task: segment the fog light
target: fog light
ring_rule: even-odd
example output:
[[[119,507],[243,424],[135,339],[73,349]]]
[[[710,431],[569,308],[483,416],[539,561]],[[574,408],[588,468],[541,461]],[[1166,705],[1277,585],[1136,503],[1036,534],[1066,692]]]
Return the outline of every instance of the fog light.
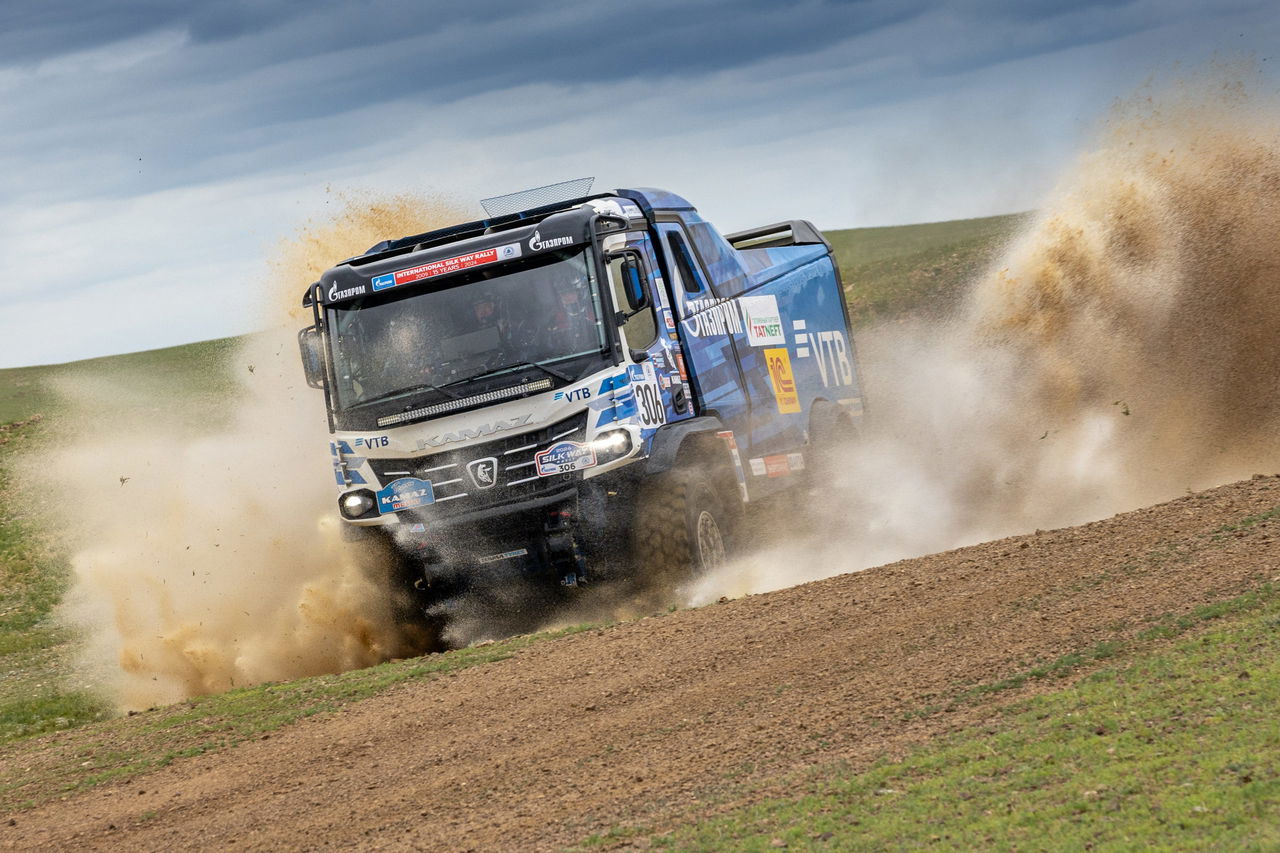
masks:
[[[604,464],[626,456],[632,450],[632,441],[630,433],[626,430],[618,429],[602,433],[590,443],[596,455],[597,464]]]
[[[369,513],[375,507],[375,500],[373,494],[367,490],[359,490],[343,494],[339,500],[340,511],[345,518],[352,519],[359,518]]]

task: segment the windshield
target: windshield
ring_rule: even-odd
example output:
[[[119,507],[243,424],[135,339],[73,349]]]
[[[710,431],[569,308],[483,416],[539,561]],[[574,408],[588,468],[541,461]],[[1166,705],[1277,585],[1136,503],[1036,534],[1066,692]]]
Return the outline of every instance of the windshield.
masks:
[[[408,290],[404,294],[380,295],[330,309],[329,319],[339,408],[348,408],[434,390],[445,397],[465,395],[465,381],[487,375],[499,376],[542,365],[543,372],[577,378],[572,360],[601,353],[607,343],[599,294],[584,248],[544,254],[531,259],[453,277],[442,290]]]

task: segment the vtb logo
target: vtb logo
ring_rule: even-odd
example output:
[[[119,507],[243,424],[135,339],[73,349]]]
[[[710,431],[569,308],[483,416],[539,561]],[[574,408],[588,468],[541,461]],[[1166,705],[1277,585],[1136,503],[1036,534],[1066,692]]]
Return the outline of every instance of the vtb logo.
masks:
[[[497,459],[492,457],[473,460],[467,466],[468,473],[475,486],[480,489],[486,489],[496,485]]]

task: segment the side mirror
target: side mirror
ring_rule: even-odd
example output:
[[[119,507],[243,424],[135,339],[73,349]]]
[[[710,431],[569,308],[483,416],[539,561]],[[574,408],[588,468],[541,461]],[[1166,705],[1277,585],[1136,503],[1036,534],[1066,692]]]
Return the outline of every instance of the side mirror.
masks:
[[[633,255],[629,254],[624,258],[622,270],[625,286],[626,295],[629,306],[634,312],[643,308],[648,304],[648,295],[644,286],[644,279],[638,259]]]
[[[309,386],[315,388],[323,388],[324,378],[322,345],[319,330],[315,325],[303,329],[299,332],[298,337],[306,381]]]
[[[619,284],[631,315],[650,305],[650,299],[646,288],[644,271],[638,254],[632,250],[623,250],[610,255],[609,260],[616,274],[620,279]]]

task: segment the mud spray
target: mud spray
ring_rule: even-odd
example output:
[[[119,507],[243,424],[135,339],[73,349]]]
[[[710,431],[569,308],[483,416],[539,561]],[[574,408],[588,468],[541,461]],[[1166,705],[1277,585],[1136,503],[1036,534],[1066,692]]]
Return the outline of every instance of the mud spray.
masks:
[[[415,652],[414,636],[403,631],[379,582],[384,555],[353,547],[341,539],[326,456],[328,440],[322,397],[303,382],[295,335],[307,321],[300,304],[303,289],[334,261],[361,252],[388,235],[410,234],[464,217],[449,202],[408,196],[373,200],[351,195],[333,199],[340,212],[327,222],[308,226],[277,250],[265,294],[267,331],[249,337],[228,360],[209,369],[230,372],[234,391],[213,400],[197,397],[176,384],[149,392],[134,376],[106,378],[95,372],[63,380],[59,388],[72,407],[54,452],[25,462],[28,482],[75,483],[74,513],[64,505],[49,522],[73,547],[74,584],[62,609],[64,619],[83,629],[88,640],[79,679],[109,693],[123,709],[141,708],[254,683],[352,669]]]
[[[945,324],[888,326],[861,335],[860,348],[872,420],[848,451],[835,500],[806,510],[848,532],[835,541],[782,540],[684,591],[691,603],[774,588],[1008,534],[1083,522],[1261,471],[1280,470],[1280,345],[1280,111],[1237,88],[1200,85],[1123,105],[1038,215],[990,273],[973,285],[967,304]],[[140,707],[256,682],[359,667],[412,651],[376,581],[377,557],[344,547],[333,511],[321,399],[302,383],[293,333],[305,322],[296,305],[302,287],[336,259],[361,251],[387,235],[408,233],[463,216],[438,202],[402,198],[374,204],[357,199],[328,224],[308,228],[277,255],[270,322],[282,328],[252,338],[230,362],[239,389],[221,427],[193,430],[164,415],[201,410],[174,393],[140,405],[135,388],[85,380],[64,388],[83,414],[56,455],[35,462],[41,482],[76,483],[77,502],[57,520],[76,537],[75,584],[64,611],[90,637],[85,669],[125,707]],[[129,400],[132,420],[103,406]]]
[[[769,547],[696,584],[687,595],[691,603],[770,589],[1012,534],[1085,522],[1261,472],[1280,470],[1280,108],[1240,85],[1199,82],[1117,105],[1093,149],[1080,158],[1024,233],[1016,238],[993,269],[973,285],[966,305],[948,323],[878,328],[858,339],[872,420],[848,450],[832,506],[810,508],[832,528],[848,532],[836,540]]]

